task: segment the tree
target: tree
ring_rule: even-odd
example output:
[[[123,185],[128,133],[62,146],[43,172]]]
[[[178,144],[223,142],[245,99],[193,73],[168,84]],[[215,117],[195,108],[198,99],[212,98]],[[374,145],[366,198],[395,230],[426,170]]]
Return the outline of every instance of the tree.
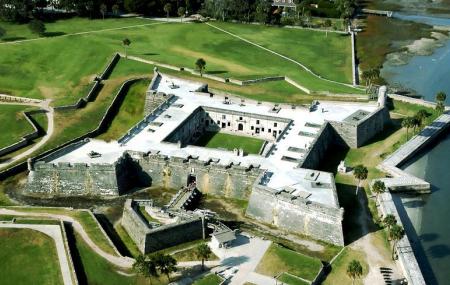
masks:
[[[202,270],[204,270],[204,261],[209,259],[211,255],[212,252],[209,246],[205,243],[202,243],[197,246],[195,251],[195,255],[202,260]]]
[[[362,272],[363,270],[360,262],[356,260],[353,260],[348,264],[346,273],[352,280],[352,284],[354,284],[355,279],[360,277],[362,274]]]
[[[112,7],[112,11],[113,15],[117,16],[119,13],[120,8],[118,4],[114,4]]]
[[[398,241],[402,239],[405,234],[403,227],[397,224],[394,224],[391,228],[389,232],[389,236],[392,241],[393,241],[392,252],[392,259],[395,260],[395,256],[396,248]]]
[[[394,215],[390,214],[389,214],[385,216],[382,222],[383,222],[383,223],[388,229],[389,232],[390,230],[390,228],[397,223],[396,217]]]
[[[362,165],[357,165],[353,170],[354,177],[358,180],[358,182],[355,195],[356,194],[357,196],[361,181],[367,179],[368,173],[368,171],[366,167]]]
[[[201,76],[203,76],[203,73],[206,67],[206,62],[203,58],[199,58],[195,63],[195,65],[197,69],[198,70],[199,70]]]
[[[446,93],[445,93],[441,91],[442,92],[438,92],[436,95],[436,101],[439,102],[444,102],[446,99]]]
[[[445,93],[441,91],[436,94],[436,109],[438,112],[439,113],[443,113],[445,110],[445,105],[446,95]]]
[[[179,17],[180,17],[181,22],[183,21],[183,17],[185,16],[186,11],[185,7],[181,6],[179,7],[177,12]]]
[[[106,3],[105,5],[104,3],[100,5],[100,11],[102,15],[103,19],[105,19],[105,15],[107,12],[107,8]]]
[[[133,270],[138,274],[144,277],[145,278],[149,278],[149,281],[151,285],[151,277],[157,277],[158,275],[157,269],[156,267],[156,263],[154,259],[146,260],[146,258],[142,255],[138,255],[140,256],[137,256],[135,261],[133,265]]]
[[[1,38],[6,34],[6,30],[1,27],[0,28],[0,38]]]
[[[414,118],[408,117],[407,117],[402,120],[402,124],[401,124],[403,128],[406,128],[406,140],[410,139],[409,138],[408,132],[409,128],[413,127],[414,124],[413,119]]]
[[[131,41],[127,38],[126,38],[122,40],[122,43],[124,47],[125,51],[125,56],[127,59],[127,50],[131,43]]]
[[[160,253],[158,253],[154,255],[154,259],[156,266],[160,271],[161,273],[166,275],[169,282],[170,284],[170,273],[175,272],[176,272],[177,268],[176,269],[177,262],[171,255],[167,255]]]
[[[28,26],[32,33],[38,34],[39,36],[43,36],[45,33],[46,29],[45,25],[42,21],[35,19],[34,19],[29,22]]]
[[[373,183],[372,188],[372,192],[374,192],[376,196],[376,200],[378,201],[378,197],[381,193],[385,192],[386,188],[384,182],[380,180],[377,180]]]
[[[415,115],[416,120],[419,125],[419,127],[422,127],[423,124],[423,120],[424,121],[427,116],[428,118],[428,112],[424,109],[420,109]]]
[[[258,0],[256,4],[255,15],[255,20],[259,22],[259,23],[266,24],[270,22],[272,5],[272,1],[268,0]]]
[[[166,12],[167,18],[168,19],[170,15],[171,9],[172,11],[172,7],[171,3],[166,3],[163,8],[164,11]]]

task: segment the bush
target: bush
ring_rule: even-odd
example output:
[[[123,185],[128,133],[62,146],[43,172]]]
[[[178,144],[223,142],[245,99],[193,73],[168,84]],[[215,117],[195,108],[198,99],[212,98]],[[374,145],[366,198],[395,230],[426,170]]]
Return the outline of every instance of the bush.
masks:
[[[40,36],[44,35],[44,34],[46,30],[45,24],[41,21],[36,19],[33,19],[29,24],[28,26],[32,33],[38,34]]]

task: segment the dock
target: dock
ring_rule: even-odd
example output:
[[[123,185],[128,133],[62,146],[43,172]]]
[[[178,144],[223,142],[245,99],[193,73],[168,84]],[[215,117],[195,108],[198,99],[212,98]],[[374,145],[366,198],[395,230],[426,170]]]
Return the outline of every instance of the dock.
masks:
[[[361,10],[363,14],[368,14],[382,16],[388,17],[392,17],[393,15],[393,11],[378,10],[370,9],[363,9]]]

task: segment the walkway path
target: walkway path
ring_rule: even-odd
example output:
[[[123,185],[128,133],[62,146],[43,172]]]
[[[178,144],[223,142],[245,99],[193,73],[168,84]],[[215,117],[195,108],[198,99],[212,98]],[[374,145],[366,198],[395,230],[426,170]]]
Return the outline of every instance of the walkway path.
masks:
[[[260,45],[244,38],[235,34],[218,27],[212,24],[208,23],[206,23],[206,25],[230,35],[243,41],[278,56],[295,64],[299,66],[306,71],[318,79],[337,84],[349,87],[356,89],[361,89],[357,87],[356,87],[351,84],[336,81],[328,79],[325,78],[317,74],[313,71],[301,63],[293,59],[267,48]]]
[[[46,134],[42,138],[38,143],[34,144],[31,148],[0,164],[0,169],[5,168],[9,166],[15,162],[24,158],[28,156],[40,148],[47,143],[47,142],[53,134],[54,130],[54,109],[50,105],[50,100],[45,100],[38,103],[32,102],[28,103],[22,102],[0,102],[0,104],[15,104],[32,106],[39,107],[44,110],[46,110],[47,122],[48,122]],[[24,98],[27,99],[34,100],[36,99]]]
[[[44,40],[52,38],[56,38],[73,36],[90,34],[97,33],[112,31],[142,27],[156,25],[167,23],[168,22],[157,22],[155,23],[143,24],[126,26],[122,27],[96,30],[92,30],[90,31],[73,33],[50,37],[44,37],[29,39],[21,40],[6,42],[0,42],[0,45],[7,45],[23,43],[37,41]]]
[[[401,276],[400,271],[390,257],[382,254],[379,248],[375,246],[374,233],[369,233],[369,221],[370,223],[372,218],[370,215],[364,198],[363,191],[359,191],[358,197],[358,201],[363,212],[359,216],[358,222],[362,231],[361,236],[358,240],[349,245],[350,248],[364,252],[366,256],[366,262],[368,263],[369,269],[368,274],[363,281],[367,285],[384,285],[385,283],[379,269],[381,267],[388,267],[392,269],[393,273],[392,275],[393,279],[400,279]]]
[[[83,239],[92,250],[99,255],[105,259],[109,262],[119,267],[126,268],[131,268],[133,263],[134,263],[134,259],[127,257],[111,255],[112,254],[107,253],[98,247],[92,240],[89,236],[86,231],[80,223],[72,217],[63,215],[55,214],[43,213],[27,212],[23,212],[4,208],[0,208],[0,214],[7,215],[27,216],[40,217],[47,217],[51,218],[58,219],[71,223],[74,229]]]
[[[41,232],[47,235],[55,241],[56,248],[62,276],[64,285],[71,285],[75,283],[72,281],[71,268],[69,260],[68,253],[65,248],[61,230],[60,226],[56,225],[18,224],[7,223],[0,223],[0,228],[13,228],[30,229]]]

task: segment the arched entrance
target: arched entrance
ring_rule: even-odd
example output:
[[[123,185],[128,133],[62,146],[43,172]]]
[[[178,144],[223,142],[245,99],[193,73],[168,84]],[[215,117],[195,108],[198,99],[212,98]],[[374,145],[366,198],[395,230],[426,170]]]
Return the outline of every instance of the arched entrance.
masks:
[[[238,131],[243,131],[243,125],[244,124],[240,123],[238,125]]]

